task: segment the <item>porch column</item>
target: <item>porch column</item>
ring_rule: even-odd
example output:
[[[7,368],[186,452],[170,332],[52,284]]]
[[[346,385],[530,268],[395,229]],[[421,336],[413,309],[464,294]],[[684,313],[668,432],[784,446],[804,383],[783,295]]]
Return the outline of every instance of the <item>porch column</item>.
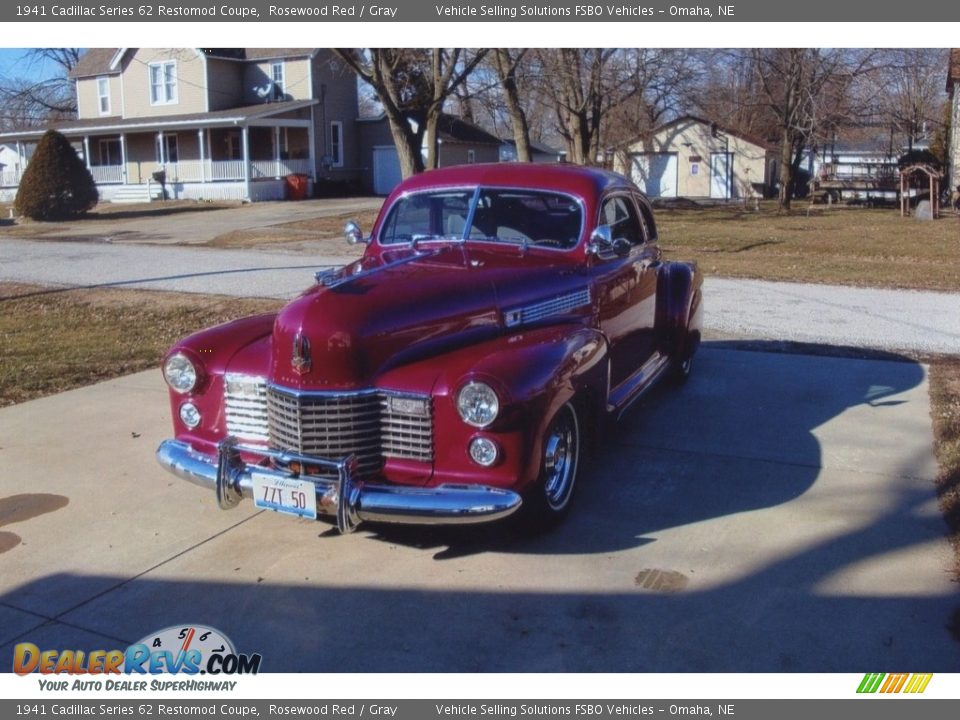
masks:
[[[90,159],[90,153],[89,136],[85,135],[83,138],[83,142],[85,161],[86,168],[89,170],[91,166]]]
[[[199,154],[200,164],[200,179],[201,183],[206,183],[205,160],[204,156],[205,154],[204,129],[198,129]]]
[[[245,187],[246,200],[252,201],[250,189],[250,168],[249,145],[249,130],[248,126],[244,125],[241,132],[242,142],[243,166],[243,179]]]
[[[19,185],[20,180],[25,169],[26,164],[25,159],[24,146],[21,141],[18,140],[16,144],[17,152],[17,165],[15,169],[16,170],[15,174],[16,184]]]
[[[310,109],[311,121],[308,130],[308,151],[312,177],[315,184],[317,180],[316,145],[315,140],[315,127],[314,108],[312,105]]]
[[[278,125],[273,128],[274,160],[275,179],[280,179],[281,175],[280,170],[280,129]]]
[[[121,167],[122,167],[121,174],[121,179],[124,184],[127,184],[127,158],[126,135],[121,132],[120,137]]]
[[[157,135],[158,153],[158,157],[159,165],[163,166],[167,165],[166,164],[164,141],[164,136],[163,131],[159,131]]]

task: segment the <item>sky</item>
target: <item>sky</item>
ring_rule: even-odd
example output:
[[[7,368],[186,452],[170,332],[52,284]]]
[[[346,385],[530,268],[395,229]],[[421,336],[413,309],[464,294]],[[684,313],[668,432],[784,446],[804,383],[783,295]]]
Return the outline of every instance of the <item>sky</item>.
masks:
[[[28,48],[0,48],[0,77],[8,77],[13,78],[27,76],[36,80],[42,79],[56,73],[57,69],[55,64],[48,62],[29,61],[24,58]]]

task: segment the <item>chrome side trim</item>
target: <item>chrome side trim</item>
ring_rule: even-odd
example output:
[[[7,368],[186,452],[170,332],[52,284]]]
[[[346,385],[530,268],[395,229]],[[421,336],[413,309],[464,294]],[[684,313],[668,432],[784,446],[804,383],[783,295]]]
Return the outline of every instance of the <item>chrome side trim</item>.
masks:
[[[504,312],[504,320],[507,327],[512,327],[535,322],[556,315],[560,315],[580,307],[591,305],[591,295],[589,287],[583,289],[560,295],[553,298],[528,305],[509,309]]]
[[[241,459],[242,453],[272,458],[284,463],[297,462],[337,470],[336,479],[308,475],[298,476],[314,481],[318,512],[335,517],[339,531],[347,534],[363,521],[425,525],[482,523],[501,519],[514,513],[521,505],[521,496],[513,491],[486,486],[447,484],[432,488],[407,487],[364,483],[355,479],[356,464],[352,456],[337,460],[304,456],[299,454],[240,444],[230,437],[220,443],[217,458],[195,451],[188,443],[172,439],[163,441],[155,454],[160,465],[182,479],[216,492],[221,508],[235,507],[242,498],[251,498],[253,489],[252,472],[293,478],[293,473],[264,466],[250,466]]]
[[[656,352],[648,361],[632,375],[615,388],[608,392],[607,411],[616,413],[618,421],[634,402],[635,402],[651,387],[670,364],[670,357]]]

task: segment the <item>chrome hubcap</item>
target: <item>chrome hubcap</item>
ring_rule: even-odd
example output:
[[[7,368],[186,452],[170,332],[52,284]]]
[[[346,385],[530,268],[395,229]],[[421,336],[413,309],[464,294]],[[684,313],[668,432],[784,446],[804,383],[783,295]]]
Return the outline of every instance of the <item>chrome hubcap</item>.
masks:
[[[570,499],[573,488],[578,458],[578,429],[576,416],[569,406],[565,406],[554,421],[546,437],[544,447],[544,491],[548,505],[554,510],[562,510]]]

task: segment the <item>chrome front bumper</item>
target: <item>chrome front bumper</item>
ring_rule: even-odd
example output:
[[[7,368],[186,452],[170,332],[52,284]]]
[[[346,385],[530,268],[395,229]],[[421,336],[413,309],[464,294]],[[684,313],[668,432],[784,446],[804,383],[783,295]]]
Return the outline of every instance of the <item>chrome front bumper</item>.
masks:
[[[221,509],[234,508],[243,497],[251,498],[253,493],[252,471],[284,478],[308,479],[314,481],[318,513],[335,516],[339,530],[344,533],[352,531],[363,521],[430,525],[439,524],[473,524],[497,520],[512,514],[520,507],[521,497],[512,491],[486,486],[447,484],[431,488],[379,485],[355,480],[355,462],[352,456],[337,461],[311,457],[254,446],[241,445],[229,438],[220,443],[217,458],[195,451],[189,444],[176,440],[164,440],[157,449],[157,458],[162,466],[182,479],[215,491]],[[336,471],[336,478],[299,475],[278,469],[247,465],[240,456],[241,452],[273,458],[283,463],[295,462]]]

